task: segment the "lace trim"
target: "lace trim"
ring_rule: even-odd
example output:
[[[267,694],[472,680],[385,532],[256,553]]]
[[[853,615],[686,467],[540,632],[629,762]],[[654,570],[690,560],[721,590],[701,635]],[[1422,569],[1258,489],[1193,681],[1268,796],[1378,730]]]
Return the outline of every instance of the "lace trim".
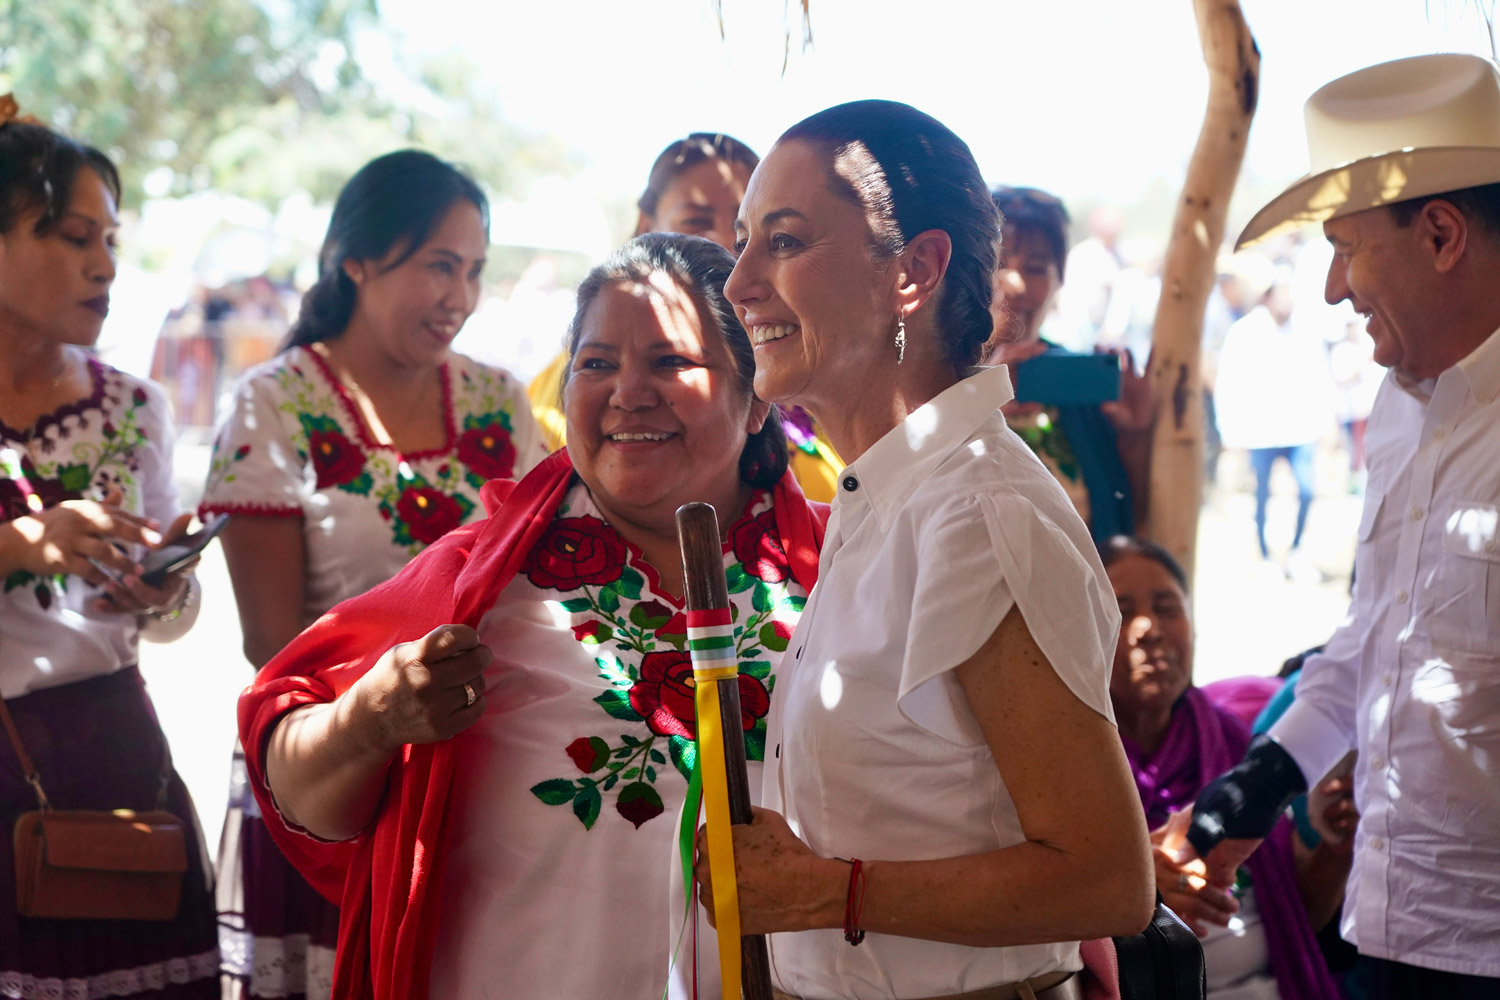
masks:
[[[125,997],[218,976],[219,970],[219,951],[215,949],[191,956],[175,958],[134,968],[115,970],[88,977],[39,977],[15,971],[0,971],[0,996],[12,1000],[98,1000],[111,997]]]
[[[254,996],[273,999],[305,994],[308,1000],[328,1000],[332,993],[335,949],[311,943],[308,934],[296,934],[278,938],[254,937],[248,932],[220,926],[221,947],[224,951],[223,972],[249,982],[249,992]]]

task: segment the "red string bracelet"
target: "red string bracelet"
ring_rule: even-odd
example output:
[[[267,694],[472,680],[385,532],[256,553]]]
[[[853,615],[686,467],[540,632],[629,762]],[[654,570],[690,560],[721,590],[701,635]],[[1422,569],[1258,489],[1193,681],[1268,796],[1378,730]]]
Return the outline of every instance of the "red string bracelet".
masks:
[[[852,946],[857,946],[864,940],[865,931],[859,927],[865,893],[865,883],[862,860],[855,858],[850,860],[851,868],[844,918],[844,938]]]

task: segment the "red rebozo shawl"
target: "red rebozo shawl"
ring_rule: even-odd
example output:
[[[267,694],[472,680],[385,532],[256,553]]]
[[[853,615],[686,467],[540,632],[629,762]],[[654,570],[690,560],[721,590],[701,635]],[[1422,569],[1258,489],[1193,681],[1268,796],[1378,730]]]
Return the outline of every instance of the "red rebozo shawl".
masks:
[[[336,700],[394,644],[418,639],[443,623],[477,624],[514,576],[563,501],[573,478],[573,466],[565,450],[553,454],[518,483],[492,480],[481,491],[488,518],[456,529],[425,550],[390,581],[334,607],[267,664],[239,700],[239,728],[254,792],[274,841],[316,890],[342,907],[333,995],[341,1000],[395,997],[426,1000],[436,927],[442,834],[455,764],[453,742],[406,746],[391,764],[385,795],[372,825],[352,841],[323,842],[285,823],[273,804],[265,779],[266,742],[280,718],[295,707]],[[809,591],[814,583],[828,508],[806,500],[790,472],[772,490],[776,521],[794,578]]]

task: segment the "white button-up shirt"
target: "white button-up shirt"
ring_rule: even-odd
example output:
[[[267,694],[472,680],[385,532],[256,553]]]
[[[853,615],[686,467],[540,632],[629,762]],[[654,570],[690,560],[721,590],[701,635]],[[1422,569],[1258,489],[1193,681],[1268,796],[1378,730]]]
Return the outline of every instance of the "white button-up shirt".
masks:
[[[1369,478],[1357,549],[1355,594],[1348,617],[1321,655],[1307,661],[1293,705],[1270,732],[1299,764],[1311,784],[1352,747],[1360,751],[1354,794],[1361,816],[1341,931],[1364,954],[1462,974],[1500,977],[1500,335],[1497,331],[1460,363],[1425,383],[1408,384],[1393,372],[1382,385],[1368,427]]]
[[[969,376],[911,415],[843,471],[820,559],[819,580],[781,666],[773,697],[763,798],[819,856],[885,860],[931,860],[993,851],[1025,840],[1016,811],[953,671],[981,648],[1010,609],[1018,604],[1032,634],[1068,688],[1095,711],[1113,720],[1107,684],[1120,616],[1086,529],[1058,484],[1012,431],[996,408],[1012,396],[1004,367]],[[964,992],[1079,965],[1077,943],[980,948],[871,933],[860,948],[850,948],[839,929],[772,935],[770,945],[773,974],[782,990],[811,1000],[927,997]]]

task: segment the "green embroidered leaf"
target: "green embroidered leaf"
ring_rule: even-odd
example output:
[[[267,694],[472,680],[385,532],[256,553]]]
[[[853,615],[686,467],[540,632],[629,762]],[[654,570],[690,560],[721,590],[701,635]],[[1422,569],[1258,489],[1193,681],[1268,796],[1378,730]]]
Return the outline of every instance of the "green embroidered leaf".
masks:
[[[778,632],[776,622],[768,622],[759,630],[759,640],[769,649],[776,652],[786,651],[789,640],[789,635],[785,636]]]
[[[785,595],[778,603],[778,608],[788,609],[800,613],[805,609],[806,601],[806,597],[791,595]]]
[[[657,773],[654,767],[648,765],[645,769],[646,776],[649,781],[654,783],[657,779]]]
[[[607,792],[613,788],[619,781],[619,776],[615,774],[611,774],[603,784],[602,789]]]
[[[8,575],[5,579],[4,584],[4,592],[8,593],[12,590],[25,586],[35,578],[29,571],[23,570],[17,570]]]
[[[739,665],[739,672],[743,675],[764,681],[771,674],[771,665],[769,661],[742,661]]]
[[[561,779],[550,779],[534,786],[529,790],[546,805],[561,805],[574,799],[576,788],[572,781]]]
[[[336,488],[352,494],[362,496],[368,496],[373,486],[373,480],[368,470],[362,470],[359,476],[347,482],[338,484]]]
[[[60,465],[58,470],[58,478],[62,486],[66,490],[74,492],[81,492],[88,488],[91,478],[90,468],[86,465],[80,464]]]
[[[598,818],[602,805],[602,799],[599,789],[595,786],[591,785],[579,790],[573,800],[573,810],[575,814],[587,829],[591,829]]]
[[[669,752],[672,763],[685,778],[689,778],[696,758],[697,750],[696,745],[693,741],[681,736],[671,736],[669,740]]]
[[[466,470],[464,476],[465,482],[472,488],[476,490],[481,490],[487,481],[482,477],[472,471]]]
[[[726,574],[726,583],[729,593],[734,594],[741,593],[749,589],[756,581],[746,574],[741,564],[737,563],[730,567]]]
[[[570,613],[576,613],[591,610],[593,606],[592,602],[586,598],[573,598],[561,602],[562,608]]]
[[[593,700],[603,708],[612,717],[625,721],[640,722],[644,721],[631,706],[627,691],[617,689],[605,692]]]
[[[614,757],[618,759],[626,759],[634,755],[632,750],[629,746],[620,748],[614,752]]]
[[[614,588],[615,584],[610,584],[600,589],[597,598],[597,603],[602,611],[613,614],[620,608],[620,595]]]
[[[626,565],[622,570],[620,577],[610,585],[622,596],[630,600],[635,601],[640,600],[644,579],[639,572]]]
[[[738,604],[731,604],[731,622],[738,622],[740,615],[740,608]]]
[[[756,581],[752,597],[752,605],[757,612],[768,613],[774,609],[776,601],[770,586],[761,581]]]
[[[626,779],[631,779],[637,777],[640,773],[640,767],[633,767],[624,771],[621,776]]]
[[[756,728],[745,733],[746,753],[747,760],[754,761],[764,761],[765,755],[766,736],[763,730]]]
[[[658,750],[653,749],[648,753],[651,760],[659,764],[664,764],[667,762],[667,758]]]
[[[640,745],[640,740],[628,734],[621,734],[622,743],[627,747],[635,747]]]
[[[672,619],[666,607],[656,602],[644,602],[635,604],[630,611],[630,621],[641,629],[653,631],[664,626]]]

